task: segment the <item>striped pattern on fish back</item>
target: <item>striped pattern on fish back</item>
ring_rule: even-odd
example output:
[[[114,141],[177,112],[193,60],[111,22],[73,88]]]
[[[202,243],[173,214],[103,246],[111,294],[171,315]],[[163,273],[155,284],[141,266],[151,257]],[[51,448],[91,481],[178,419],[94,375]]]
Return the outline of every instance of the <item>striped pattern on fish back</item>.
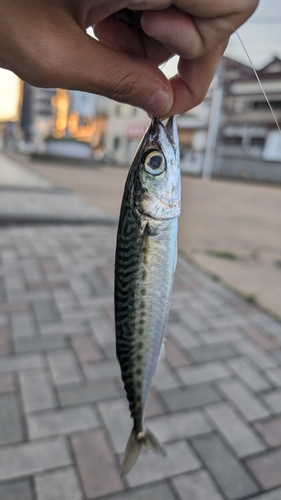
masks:
[[[161,346],[168,312],[173,271],[174,251],[177,228],[177,221],[163,222],[164,229],[161,233],[161,237],[149,233],[150,224],[141,229],[141,221],[132,209],[130,202],[125,199],[122,206],[118,231],[115,268],[115,299],[116,339],[117,355],[121,366],[122,376],[130,407],[132,417],[136,420],[141,420]],[[170,224],[174,227],[173,231],[169,230]],[[165,232],[169,235],[165,240]]]

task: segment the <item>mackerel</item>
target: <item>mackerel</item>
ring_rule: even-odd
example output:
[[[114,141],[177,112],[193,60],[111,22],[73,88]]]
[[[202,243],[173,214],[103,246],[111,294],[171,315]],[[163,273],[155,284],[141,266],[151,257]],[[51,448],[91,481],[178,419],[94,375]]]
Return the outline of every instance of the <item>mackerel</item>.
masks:
[[[163,343],[168,316],[173,279],[177,256],[177,242],[178,220],[180,213],[180,182],[179,149],[176,121],[174,117],[170,118],[165,127],[159,119],[154,117],[137,150],[128,174],[122,202],[117,237],[115,268],[115,302],[116,350],[133,423],[133,427],[127,444],[121,469],[121,476],[127,474],[134,464],[143,448],[149,448],[164,455],[164,450],[155,437],[144,425],[144,415],[146,403]]]

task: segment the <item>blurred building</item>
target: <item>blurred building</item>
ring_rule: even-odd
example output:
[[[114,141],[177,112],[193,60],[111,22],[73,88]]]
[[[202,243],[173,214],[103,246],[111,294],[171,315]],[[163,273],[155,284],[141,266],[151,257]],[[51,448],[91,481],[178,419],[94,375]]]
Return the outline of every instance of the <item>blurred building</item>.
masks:
[[[130,164],[142,136],[147,128],[150,121],[146,113],[141,109],[112,101],[109,101],[108,116],[106,127],[106,135],[105,148],[108,155],[119,165],[128,165]]]

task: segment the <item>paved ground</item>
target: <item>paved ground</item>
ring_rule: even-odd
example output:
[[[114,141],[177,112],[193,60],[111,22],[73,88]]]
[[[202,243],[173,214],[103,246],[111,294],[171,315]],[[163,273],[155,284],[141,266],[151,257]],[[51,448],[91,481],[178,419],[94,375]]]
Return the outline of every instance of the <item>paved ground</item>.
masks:
[[[10,226],[0,228],[0,500],[90,500],[100,498],[116,500],[247,500],[281,500],[281,325],[180,257],[177,268],[166,345],[166,359],[159,364],[147,412],[147,423],[164,445],[168,453],[166,458],[145,452],[124,481],[119,478],[119,464],[131,426],[114,351],[113,296],[113,266],[116,226],[102,224],[58,225],[54,224]]]
[[[204,182],[199,179],[183,176],[182,181],[182,214],[180,219],[179,246],[180,250],[204,270],[217,277],[252,300],[258,303],[281,319],[280,305],[281,297],[281,186],[269,186],[238,182],[215,180]],[[88,202],[98,206],[109,213],[118,216],[122,193],[127,170],[114,167],[90,168],[75,168],[62,164],[54,164],[38,162],[27,162],[36,173],[42,173],[45,177],[58,184],[72,189]]]

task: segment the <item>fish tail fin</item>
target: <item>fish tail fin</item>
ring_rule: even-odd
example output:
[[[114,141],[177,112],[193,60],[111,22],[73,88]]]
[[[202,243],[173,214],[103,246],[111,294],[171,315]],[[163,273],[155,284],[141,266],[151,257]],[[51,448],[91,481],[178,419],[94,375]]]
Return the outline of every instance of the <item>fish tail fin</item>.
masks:
[[[133,428],[132,430],[127,443],[121,467],[121,477],[126,476],[137,460],[143,448],[148,449],[153,451],[166,457],[166,452],[162,446],[158,441],[152,432],[147,429],[144,431],[137,433]]]

